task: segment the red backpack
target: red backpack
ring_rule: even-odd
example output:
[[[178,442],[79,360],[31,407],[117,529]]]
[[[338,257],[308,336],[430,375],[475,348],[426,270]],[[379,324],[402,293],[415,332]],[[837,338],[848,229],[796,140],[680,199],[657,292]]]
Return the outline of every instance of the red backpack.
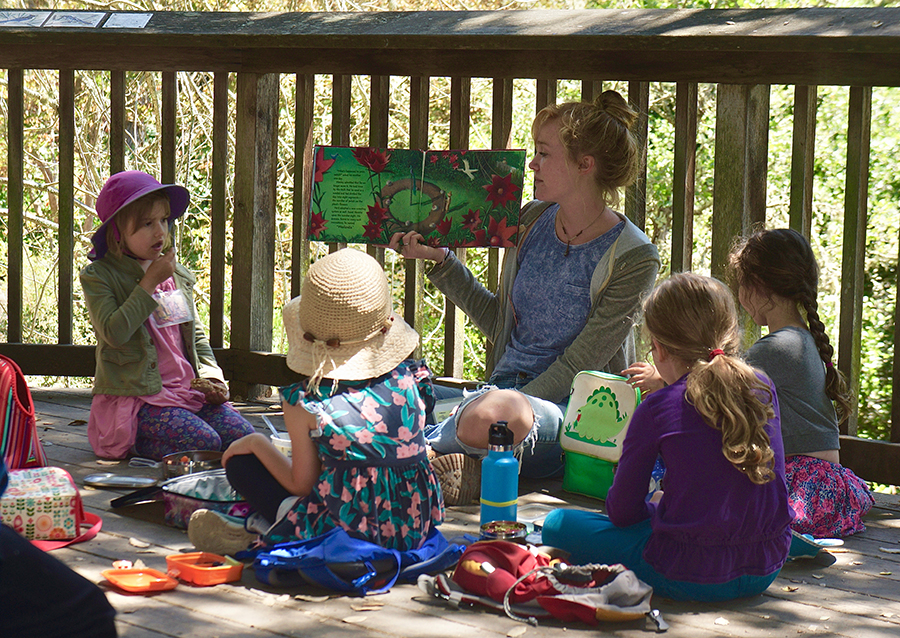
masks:
[[[4,458],[9,469],[19,469],[46,466],[47,460],[37,433],[34,407],[32,397],[22,371],[15,362],[4,355],[0,355],[0,424],[0,454]]]

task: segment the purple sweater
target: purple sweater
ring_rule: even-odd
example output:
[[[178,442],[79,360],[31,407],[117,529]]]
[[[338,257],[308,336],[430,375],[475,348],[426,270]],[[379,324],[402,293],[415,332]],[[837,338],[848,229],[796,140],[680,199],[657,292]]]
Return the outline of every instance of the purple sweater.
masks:
[[[778,405],[771,382],[761,376],[772,390],[776,416],[765,426],[775,454],[775,480],[758,486],[727,461],[721,450],[721,433],[705,423],[695,408],[685,400],[685,378],[648,396],[635,411],[623,444],[622,456],[606,501],[607,515],[616,526],[625,527],[649,518],[653,530],[643,554],[648,563],[667,578],[698,583],[722,583],[744,575],[765,576],[778,570],[786,560],[791,540],[790,525],[792,513],[788,505]],[[652,469],[659,453],[665,462],[664,495],[658,506],[646,502],[645,497]]]

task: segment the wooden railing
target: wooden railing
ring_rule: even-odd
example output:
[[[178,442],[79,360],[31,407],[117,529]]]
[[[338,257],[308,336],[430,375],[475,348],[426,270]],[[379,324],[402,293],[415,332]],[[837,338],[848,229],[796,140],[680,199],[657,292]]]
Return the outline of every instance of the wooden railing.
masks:
[[[251,14],[237,13],[155,13],[143,29],[76,28],[0,26],[0,68],[7,69],[8,337],[0,351],[15,357],[27,374],[92,376],[93,346],[73,345],[73,277],[84,261],[74,248],[74,85],[78,70],[101,70],[110,72],[109,171],[125,168],[125,72],[161,72],[161,179],[175,182],[177,74],[188,70],[213,73],[215,114],[213,121],[210,338],[236,394],[253,394],[256,384],[278,385],[292,377],[280,355],[272,354],[276,139],[280,73],[295,75],[293,226],[291,293],[297,295],[311,250],[306,238],[312,145],[350,143],[350,78],[362,75],[370,80],[369,145],[387,146],[390,77],[409,78],[409,147],[428,146],[430,77],[451,77],[450,147],[468,148],[471,78],[493,78],[492,146],[507,147],[511,134],[513,78],[536,79],[536,109],[555,100],[558,79],[580,80],[584,99],[594,96],[604,81],[626,82],[628,98],[642,114],[637,131],[647,140],[650,82],[676,83],[676,129],[672,181],[671,271],[688,270],[692,265],[698,84],[716,84],[716,119],[711,256],[712,273],[721,275],[732,238],[766,219],[767,145],[770,84],[795,85],[789,224],[808,235],[813,226],[812,199],[817,85],[851,86],[848,123],[838,367],[858,386],[866,231],[872,86],[900,86],[900,9],[775,9],[771,10],[566,11]],[[23,344],[23,278],[25,72],[33,68],[59,71],[58,296],[58,344]],[[900,485],[900,401],[893,401],[891,444],[857,439],[854,420],[844,436],[843,460],[867,479]],[[316,74],[331,76],[331,139],[314,139],[312,121]],[[444,374],[462,372],[461,319],[449,303],[446,316]],[[407,262],[405,315],[418,327],[423,265]],[[645,220],[646,171],[626,195],[625,213],[641,227]],[[234,290],[228,347],[223,347],[225,300],[227,287]],[[235,113],[228,114],[228,74],[236,74],[237,98]],[[229,117],[236,127],[234,149],[227,148]],[[496,280],[498,257],[491,254],[488,281]],[[231,256],[232,280],[226,283],[226,250]],[[233,184],[232,216],[229,222],[227,186]],[[227,223],[232,225],[233,245],[226,244]],[[235,157],[233,174],[228,170],[228,151]]]

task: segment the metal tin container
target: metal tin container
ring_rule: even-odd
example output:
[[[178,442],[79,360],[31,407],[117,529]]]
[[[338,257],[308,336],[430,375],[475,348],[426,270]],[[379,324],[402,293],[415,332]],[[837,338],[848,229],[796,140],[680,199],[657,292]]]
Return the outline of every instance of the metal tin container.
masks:
[[[527,535],[527,529],[525,524],[513,521],[492,521],[481,525],[481,540],[506,540],[516,542],[524,542]]]

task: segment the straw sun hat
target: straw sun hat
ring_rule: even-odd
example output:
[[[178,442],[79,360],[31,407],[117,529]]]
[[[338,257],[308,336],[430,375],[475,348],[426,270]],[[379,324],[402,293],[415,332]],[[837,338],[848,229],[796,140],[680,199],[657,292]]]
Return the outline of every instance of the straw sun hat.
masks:
[[[310,384],[315,387],[322,378],[341,380],[359,380],[377,377],[390,371],[411,354],[419,342],[418,334],[400,317],[393,313],[390,291],[383,269],[374,258],[358,250],[345,248],[318,260],[310,267],[301,289],[301,296],[295,298],[283,307],[283,320],[289,343],[287,362],[289,368],[310,378]]]

